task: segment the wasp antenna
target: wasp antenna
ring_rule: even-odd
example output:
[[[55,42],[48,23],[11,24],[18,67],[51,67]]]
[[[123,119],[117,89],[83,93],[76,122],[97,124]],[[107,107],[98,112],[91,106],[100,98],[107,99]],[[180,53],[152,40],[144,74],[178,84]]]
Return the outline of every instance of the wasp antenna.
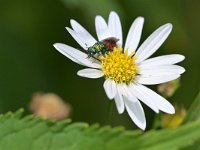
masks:
[[[85,43],[86,48],[88,48],[88,45]]]

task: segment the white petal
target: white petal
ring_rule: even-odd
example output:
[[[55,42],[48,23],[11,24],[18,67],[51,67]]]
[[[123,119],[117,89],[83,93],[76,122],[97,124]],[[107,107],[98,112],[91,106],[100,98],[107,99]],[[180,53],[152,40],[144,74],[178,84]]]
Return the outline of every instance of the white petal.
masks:
[[[95,20],[95,24],[97,36],[99,41],[101,41],[105,39],[110,37],[110,34],[109,29],[107,24],[103,18],[104,17],[98,16],[96,16]]]
[[[170,65],[175,64],[184,60],[186,58],[182,55],[178,54],[173,54],[169,55],[165,55],[152,58],[148,59],[144,61],[139,64],[140,67],[146,67],[157,66],[166,65]]]
[[[154,102],[157,106],[159,109],[160,110],[167,113],[172,114],[176,113],[175,112],[175,110],[173,106],[164,98],[159,95],[155,92],[148,88],[142,85],[138,85],[139,88],[140,86],[140,90],[145,94],[148,95],[149,99],[153,101],[154,101]]]
[[[139,48],[136,53],[135,55],[137,58],[137,60],[135,60],[139,63],[151,56],[163,43],[169,35],[172,29],[172,25],[169,23],[166,24],[160,27],[149,36]]]
[[[71,19],[70,22],[73,29],[79,36],[81,36],[82,39],[86,41],[83,42],[86,43],[86,46],[89,47],[95,44],[96,42],[96,41],[92,35],[83,27],[77,22],[75,20]]]
[[[94,79],[102,77],[104,75],[102,71],[101,70],[86,68],[88,69],[83,69],[78,71],[77,74],[78,75],[82,77],[90,78]]]
[[[116,43],[120,46],[122,46],[122,29],[120,19],[116,12],[112,11],[109,16],[108,25],[110,31],[110,35],[111,37],[115,37],[116,38],[120,40]]]
[[[107,79],[104,83],[103,85],[106,93],[109,99],[113,99],[115,96],[117,91],[116,86],[116,84],[113,80]]]
[[[115,99],[116,106],[119,114],[122,114],[124,111],[125,107],[124,106],[124,102],[123,97],[121,91],[120,85],[117,85],[117,92],[114,99]]]
[[[124,49],[126,50],[128,47],[128,54],[131,54],[134,50],[135,52],[137,48],[140,40],[143,26],[144,20],[144,18],[142,17],[138,17],[132,24],[129,30],[126,40],[125,47]]]
[[[145,130],[146,126],[146,121],[144,111],[140,103],[137,99],[136,97],[133,97],[131,98],[132,100],[125,98],[125,106],[128,113],[132,120],[137,126],[143,130]]]
[[[141,101],[149,107],[154,111],[157,113],[159,112],[159,110],[155,103],[156,102],[154,102],[150,99],[149,98],[146,94],[145,96],[145,92],[144,94],[139,88],[137,84],[132,84],[129,86],[129,90],[130,89],[132,94],[134,95]]]
[[[136,81],[141,84],[150,85],[158,84],[167,82],[173,80],[174,80],[180,77],[180,75],[178,74],[171,74],[167,75],[153,76],[147,76],[149,77],[141,75],[137,76]]]
[[[84,64],[79,61],[79,60],[72,57],[66,53],[65,53],[63,49],[62,51],[62,47],[64,46],[60,45],[60,43],[57,43],[53,45],[58,51],[71,60],[76,63],[81,65],[86,66]]]
[[[87,44],[85,40],[79,35],[74,31],[71,29],[67,27],[66,28],[67,30],[76,41],[82,48],[86,50],[87,48]]]
[[[185,72],[185,69],[183,67],[176,65],[164,65],[162,66],[143,66],[141,67],[140,65],[140,69],[138,73],[143,75],[143,77],[159,76],[163,75],[163,76],[175,74],[181,74]]]
[[[127,88],[129,87],[124,83],[125,84],[119,84],[121,85],[121,89],[122,95],[124,95],[125,97],[129,97],[136,96],[131,93],[132,91],[129,89],[131,88]],[[134,99],[133,98],[133,100],[134,100]]]
[[[101,68],[101,65],[96,63],[89,60],[87,54],[84,53],[74,48],[64,44],[60,43],[56,43],[55,45],[54,43],[54,47],[61,53],[73,61],[88,67],[95,68]]]
[[[65,52],[65,51],[61,49],[64,49],[63,45],[61,43],[57,43],[53,45],[58,51],[68,58],[77,63],[84,66],[85,65],[78,60],[72,57],[66,53]]]

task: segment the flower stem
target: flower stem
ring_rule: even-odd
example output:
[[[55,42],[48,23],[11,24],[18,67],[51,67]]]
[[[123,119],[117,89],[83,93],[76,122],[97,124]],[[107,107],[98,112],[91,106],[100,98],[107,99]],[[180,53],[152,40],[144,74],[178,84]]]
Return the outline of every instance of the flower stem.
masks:
[[[108,125],[112,125],[112,121],[113,109],[113,101],[110,101],[109,103],[108,110],[108,114],[107,123]]]

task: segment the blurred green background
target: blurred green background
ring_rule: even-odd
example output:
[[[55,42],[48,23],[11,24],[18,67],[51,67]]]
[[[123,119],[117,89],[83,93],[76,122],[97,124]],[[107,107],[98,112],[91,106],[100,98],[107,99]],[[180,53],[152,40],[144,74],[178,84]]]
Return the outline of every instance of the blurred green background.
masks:
[[[145,21],[142,38],[141,42],[145,40],[153,31],[161,25],[170,22],[174,25],[173,30],[168,39],[155,55],[174,53],[179,53],[186,56],[186,60],[180,64],[186,68],[186,73],[184,73],[181,79],[181,86],[172,98],[169,99],[172,103],[181,104],[187,108],[194,99],[199,90],[200,84],[200,62],[199,58],[200,54],[200,16],[200,0],[148,0],[128,0],[124,1],[118,0],[51,0],[47,1],[37,0],[20,0],[14,1],[0,0],[0,113],[2,113],[24,107],[28,114],[28,107],[32,94],[38,91],[51,92],[55,92],[72,105],[73,109],[72,119],[75,121],[83,121],[91,123],[99,122],[103,125],[107,123],[109,101],[104,92],[102,85],[103,79],[94,80],[78,77],[75,73],[83,67],[72,62],[66,58],[54,49],[53,44],[57,42],[65,43],[74,47],[80,48],[65,29],[66,26],[70,26],[69,22],[71,18],[75,19],[85,27],[91,33],[96,37],[94,23],[94,19],[96,15],[101,15],[107,19],[110,11],[114,9],[120,16],[123,28],[123,36],[125,37],[132,22],[137,16],[141,16],[145,17]],[[135,127],[126,113],[118,115],[115,109],[112,118],[112,125],[123,125],[131,129]],[[149,128],[151,126],[153,118],[155,114],[148,108],[144,105]]]

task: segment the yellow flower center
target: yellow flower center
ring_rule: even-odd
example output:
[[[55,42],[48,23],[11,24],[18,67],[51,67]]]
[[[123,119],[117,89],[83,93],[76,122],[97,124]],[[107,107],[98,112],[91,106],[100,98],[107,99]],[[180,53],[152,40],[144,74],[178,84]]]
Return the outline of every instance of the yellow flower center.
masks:
[[[118,48],[114,47],[112,52],[109,53],[101,57],[102,70],[106,78],[109,78],[113,80],[118,83],[124,83],[128,84],[132,81],[133,81],[135,77],[138,70],[137,64],[135,63],[136,57],[135,59],[134,53],[128,55],[128,51],[127,49],[124,53],[122,49],[123,48]]]

